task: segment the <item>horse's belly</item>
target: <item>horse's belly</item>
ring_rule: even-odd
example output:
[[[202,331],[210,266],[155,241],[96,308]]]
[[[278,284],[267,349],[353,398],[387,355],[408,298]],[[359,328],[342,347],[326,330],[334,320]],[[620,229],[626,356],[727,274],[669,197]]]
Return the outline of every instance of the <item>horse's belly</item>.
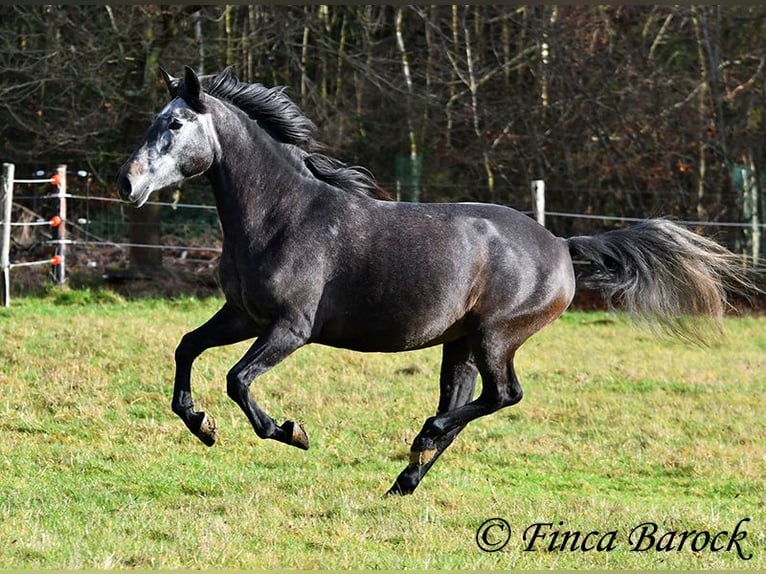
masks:
[[[434,336],[406,334],[399,332],[388,332],[384,331],[363,333],[333,333],[323,334],[314,342],[329,346],[363,352],[374,352],[389,353],[413,350],[439,345],[461,338],[466,333],[460,324],[456,324]]]
[[[465,336],[470,326],[470,316],[465,305],[446,307],[436,299],[427,304],[397,304],[391,302],[368,307],[361,305],[355,308],[351,307],[323,321],[315,342],[331,346],[369,352],[394,352],[418,349],[441,344]]]

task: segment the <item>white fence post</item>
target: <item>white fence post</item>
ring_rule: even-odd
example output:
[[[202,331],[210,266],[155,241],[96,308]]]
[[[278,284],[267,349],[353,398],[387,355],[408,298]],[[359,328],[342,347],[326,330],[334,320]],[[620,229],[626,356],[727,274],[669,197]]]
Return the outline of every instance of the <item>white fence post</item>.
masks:
[[[2,272],[2,297],[3,307],[10,307],[10,246],[11,216],[13,196],[13,189],[15,173],[15,164],[4,163],[2,177],[3,217],[2,221],[3,223],[0,250],[0,265]]]
[[[531,183],[531,189],[533,201],[533,208],[536,221],[544,227],[545,225],[545,184],[544,180],[533,180]]]
[[[58,237],[56,251],[58,258],[58,263],[54,267],[54,279],[55,283],[61,285],[65,283],[66,279],[66,261],[67,239],[67,182],[66,178],[67,166],[64,164],[57,166],[56,174],[57,196],[59,203],[59,211],[60,223],[58,226]]]
[[[760,231],[758,196],[759,187],[756,181],[756,171],[754,163],[751,155],[747,171],[745,170],[743,179],[745,200],[750,202],[751,214],[751,219],[750,223],[751,229],[751,246],[752,264],[755,269],[759,265],[760,255],[761,229]]]

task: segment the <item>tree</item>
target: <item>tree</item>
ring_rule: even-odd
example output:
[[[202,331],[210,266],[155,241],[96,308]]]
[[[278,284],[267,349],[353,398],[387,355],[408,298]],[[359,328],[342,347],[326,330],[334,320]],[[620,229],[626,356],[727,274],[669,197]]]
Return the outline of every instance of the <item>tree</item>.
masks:
[[[419,191],[423,200],[486,200],[529,208],[528,180],[543,177],[552,210],[639,217],[668,213],[684,219],[738,220],[763,209],[766,90],[764,86],[766,11],[762,6],[480,5],[463,6],[305,5],[158,6],[160,5],[0,6],[0,144],[4,158],[30,170],[42,164],[87,164],[105,193],[113,193],[113,175],[166,97],[156,69],[180,70],[186,63],[210,73],[232,64],[243,80],[283,86],[319,127],[319,136],[340,159],[368,167],[384,185],[395,185],[397,155],[416,159],[421,171]],[[612,223],[550,217],[548,226],[561,236]],[[150,221],[134,220],[134,241],[143,244],[147,228],[157,234],[157,214],[144,209],[134,214]],[[158,264],[155,251],[132,254],[135,264]],[[755,195],[737,182],[744,166]],[[728,239],[752,244],[752,237],[731,231]]]

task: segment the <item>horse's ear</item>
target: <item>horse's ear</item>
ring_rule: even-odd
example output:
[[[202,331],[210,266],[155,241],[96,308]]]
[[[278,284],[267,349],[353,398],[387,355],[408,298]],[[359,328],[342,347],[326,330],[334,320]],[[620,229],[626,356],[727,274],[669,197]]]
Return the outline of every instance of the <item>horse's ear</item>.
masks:
[[[196,73],[191,67],[187,65],[184,69],[185,71],[185,78],[184,78],[187,89],[189,92],[191,94],[199,96],[201,89],[199,79]]]
[[[160,71],[164,80],[169,93],[173,98],[177,95],[179,80],[170,75],[164,68],[160,67]]]
[[[183,98],[187,103],[200,112],[204,111],[204,105],[202,101],[202,91],[200,81],[197,75],[192,68],[188,66],[185,66],[184,87]]]

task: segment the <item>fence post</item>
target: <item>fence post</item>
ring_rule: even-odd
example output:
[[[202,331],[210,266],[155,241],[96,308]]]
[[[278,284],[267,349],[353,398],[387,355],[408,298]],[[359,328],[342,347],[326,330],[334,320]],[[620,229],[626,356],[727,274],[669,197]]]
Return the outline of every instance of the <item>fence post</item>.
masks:
[[[3,223],[0,247],[0,266],[2,270],[2,297],[3,307],[10,307],[10,246],[11,216],[13,196],[13,189],[15,173],[15,164],[3,163],[2,184],[3,212]]]
[[[758,267],[760,256],[760,244],[761,240],[760,233],[758,191],[759,187],[756,181],[756,170],[752,156],[749,156],[748,168],[744,173],[743,179],[745,200],[750,202],[751,212],[751,246],[752,264],[754,268]]]
[[[58,237],[55,251],[59,258],[59,264],[54,267],[54,280],[56,284],[63,285],[66,280],[67,214],[66,194],[67,184],[66,177],[67,167],[65,163],[57,167],[56,174],[56,181],[58,190],[57,195],[59,203],[59,215],[61,222],[58,228]]]
[[[537,222],[544,227],[545,225],[545,184],[544,180],[533,180],[531,183],[531,190],[532,194],[534,215]]]

